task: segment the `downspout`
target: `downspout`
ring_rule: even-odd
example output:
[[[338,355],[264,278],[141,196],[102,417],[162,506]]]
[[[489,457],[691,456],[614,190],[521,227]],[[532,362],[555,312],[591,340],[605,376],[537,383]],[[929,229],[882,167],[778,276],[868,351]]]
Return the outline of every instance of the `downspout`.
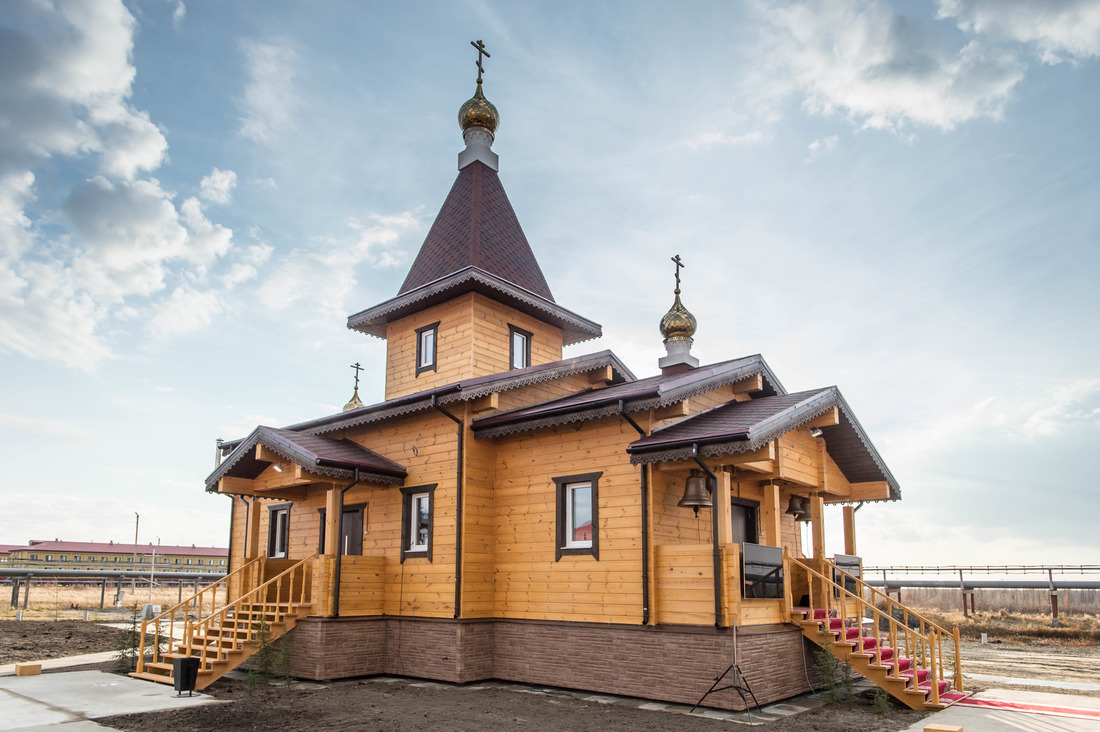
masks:
[[[645,463],[640,468],[641,512],[642,563],[642,583],[643,587],[642,598],[642,625],[648,625],[650,612],[649,605],[649,574],[648,551],[649,547],[648,534],[648,467]],[[624,400],[618,400],[618,412],[639,434],[643,438],[647,436],[645,431],[627,413],[624,408]]]
[[[340,489],[336,521],[337,529],[337,535],[336,539],[337,549],[334,576],[333,601],[333,617],[339,617],[340,583],[343,551],[340,539],[342,532],[342,518],[345,492],[360,482],[359,468],[355,468],[352,482]]]
[[[431,398],[431,406],[445,416],[453,421],[457,426],[456,491],[455,585],[454,608],[454,618],[459,618],[461,610],[462,542],[463,515],[464,443],[464,430],[465,426],[463,420],[446,410],[437,403],[437,397],[433,394]]]
[[[716,505],[712,505],[712,532],[715,620],[715,628],[722,628],[722,584],[719,539],[718,512]],[[717,476],[698,455],[698,443],[693,443],[692,448],[692,457],[695,461],[709,477],[712,487],[712,504],[717,502]]]

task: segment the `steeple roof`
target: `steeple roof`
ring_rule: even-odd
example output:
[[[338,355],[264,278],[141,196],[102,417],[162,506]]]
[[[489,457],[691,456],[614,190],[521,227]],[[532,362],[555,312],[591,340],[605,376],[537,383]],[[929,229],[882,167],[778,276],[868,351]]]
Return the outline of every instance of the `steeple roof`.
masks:
[[[550,301],[554,299],[496,172],[480,161],[475,161],[461,169],[399,292],[399,296],[472,266]]]

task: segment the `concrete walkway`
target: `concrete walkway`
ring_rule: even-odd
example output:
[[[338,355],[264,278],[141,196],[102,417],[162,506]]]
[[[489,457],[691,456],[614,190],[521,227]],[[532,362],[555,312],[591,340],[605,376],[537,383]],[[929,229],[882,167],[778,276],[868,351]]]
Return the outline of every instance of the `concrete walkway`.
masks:
[[[107,651],[53,659],[36,661],[32,663],[40,663],[43,670],[63,668],[113,661],[117,656],[117,651]],[[0,677],[15,675],[14,674],[16,664],[0,665]]]
[[[905,732],[922,732],[927,725],[935,723],[960,726],[967,732],[1002,732],[1014,730],[1023,730],[1047,732],[1100,732],[1100,698],[1011,690],[988,690],[979,693],[928,717],[908,728]]]
[[[114,715],[158,711],[218,702],[210,697],[203,695],[177,697],[172,687],[97,671],[79,671],[24,677],[7,677],[0,679],[0,731],[63,729],[67,732],[88,732],[105,729],[90,720]]]

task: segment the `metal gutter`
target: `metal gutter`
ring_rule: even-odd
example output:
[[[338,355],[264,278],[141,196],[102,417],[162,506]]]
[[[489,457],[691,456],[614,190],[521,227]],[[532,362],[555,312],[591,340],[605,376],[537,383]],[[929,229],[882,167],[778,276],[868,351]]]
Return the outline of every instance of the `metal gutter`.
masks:
[[[697,445],[692,446],[692,457],[695,461],[710,478],[712,487],[712,533],[715,621],[715,628],[722,628],[722,609],[721,605],[722,593],[722,580],[720,568],[719,532],[717,502],[717,476],[698,455]]]
[[[335,542],[337,546],[336,560],[334,574],[333,607],[333,617],[339,617],[340,586],[343,550],[340,540],[342,534],[342,518],[345,492],[360,482],[360,472],[356,467],[352,482],[340,489],[336,521],[337,529]]]

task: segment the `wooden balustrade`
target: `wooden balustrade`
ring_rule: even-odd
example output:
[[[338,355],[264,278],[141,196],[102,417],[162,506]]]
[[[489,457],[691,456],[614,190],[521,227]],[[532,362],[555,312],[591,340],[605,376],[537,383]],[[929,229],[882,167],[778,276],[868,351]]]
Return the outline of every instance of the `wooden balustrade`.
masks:
[[[264,558],[261,557],[250,561],[189,597],[153,618],[143,618],[137,660],[137,672],[144,672],[145,656],[145,648],[149,625],[153,625],[154,642],[152,662],[159,662],[161,654],[160,648],[162,643],[162,626],[167,625],[167,642],[170,648],[174,641],[177,615],[185,625],[193,619],[199,619],[213,614],[217,609],[217,595],[220,589],[226,590],[223,606],[230,604],[231,584],[239,581],[246,584],[250,582],[255,586],[257,577],[262,577]],[[209,613],[205,614],[209,602]]]
[[[796,568],[805,575],[812,604],[816,597],[824,601],[813,605],[814,609],[835,610],[843,628],[855,627],[862,630],[864,618],[872,619],[875,638],[881,638],[882,630],[886,629],[889,640],[888,647],[893,649],[894,659],[911,658],[914,687],[919,686],[916,676],[918,668],[927,669],[930,684],[929,699],[934,704],[939,704],[939,681],[944,678],[943,642],[946,637],[952,642],[954,650],[954,687],[959,693],[963,691],[958,627],[948,631],[929,619],[894,601],[886,595],[826,560],[820,562],[825,573],[811,566],[811,561],[787,556],[786,562],[791,571]],[[883,665],[883,643],[877,643],[872,651],[874,665]],[[900,663],[894,662],[887,675],[902,681]],[[787,610],[789,619],[794,623],[796,614],[788,595]],[[839,583],[833,579],[833,571],[841,576]],[[844,586],[854,582],[855,592]],[[885,608],[878,608],[876,600],[884,603]],[[864,652],[861,642],[857,652]]]
[[[148,627],[152,623],[154,630],[153,664],[161,661],[162,625],[167,625],[167,641],[170,648],[177,644],[175,633],[177,616],[182,616],[182,639],[178,645],[185,655],[191,656],[195,635],[205,635],[207,630],[225,623],[230,613],[236,614],[245,605],[259,606],[265,615],[280,605],[309,604],[311,592],[311,567],[316,554],[295,563],[270,579],[264,580],[265,558],[255,559],[151,620],[143,620],[138,653],[138,674],[144,671]],[[235,600],[229,601],[228,593],[230,580],[242,582],[243,593]],[[227,592],[225,604],[219,609],[216,602],[217,593],[223,583]]]

